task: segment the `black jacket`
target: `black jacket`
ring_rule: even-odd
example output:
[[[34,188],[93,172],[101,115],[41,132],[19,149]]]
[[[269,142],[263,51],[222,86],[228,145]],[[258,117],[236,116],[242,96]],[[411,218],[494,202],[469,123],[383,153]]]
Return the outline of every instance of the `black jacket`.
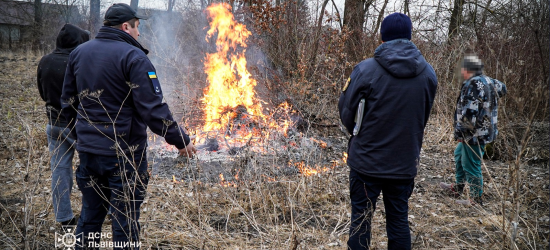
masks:
[[[68,119],[77,119],[76,129],[77,145],[77,150],[94,154],[111,156],[121,152],[128,153],[141,152],[147,148],[147,126],[153,132],[165,138],[168,143],[182,149],[190,142],[189,138],[174,120],[167,104],[163,102],[163,95],[155,69],[146,55],[147,51],[130,35],[120,30],[103,26],[95,39],[80,46],[71,53],[68,64],[64,82],[62,98],[63,115]]]
[[[376,49],[374,58],[369,58],[356,65],[339,100],[339,109],[341,121],[351,134],[355,125],[356,112],[361,99],[365,97],[366,103],[361,128],[357,135],[350,138],[348,146],[348,164],[352,169],[371,177],[395,179],[410,179],[416,176],[424,129],[430,113],[437,87],[437,80],[434,70],[426,61],[415,45],[410,40],[400,39],[384,43]]]
[[[70,52],[74,50],[79,45],[89,40],[89,34],[85,31],[71,24],[66,24],[59,32],[56,42],[56,49],[51,53],[41,58],[37,70],[37,77],[38,89],[41,97],[46,103],[46,109],[50,124],[58,126],[66,126],[67,122],[63,117],[59,116],[59,112],[61,109],[61,104],[60,100],[66,67]]]

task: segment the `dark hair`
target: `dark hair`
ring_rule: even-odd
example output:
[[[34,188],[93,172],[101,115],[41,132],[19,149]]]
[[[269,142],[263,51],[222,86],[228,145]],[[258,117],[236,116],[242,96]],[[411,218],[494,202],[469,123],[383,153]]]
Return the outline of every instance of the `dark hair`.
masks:
[[[136,22],[138,20],[137,18],[133,18],[125,22],[129,23],[132,28],[135,28]],[[109,21],[104,20],[104,25],[115,28],[120,29],[122,28],[122,25],[123,23],[112,26],[109,26]]]

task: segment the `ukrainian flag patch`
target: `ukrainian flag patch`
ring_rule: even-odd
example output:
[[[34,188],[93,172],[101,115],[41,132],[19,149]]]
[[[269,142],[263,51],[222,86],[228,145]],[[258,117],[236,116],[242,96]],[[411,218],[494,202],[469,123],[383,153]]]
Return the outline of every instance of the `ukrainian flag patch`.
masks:
[[[162,93],[159,81],[157,77],[156,72],[148,72],[148,77],[149,77],[152,84],[153,90],[155,94],[160,94]]]

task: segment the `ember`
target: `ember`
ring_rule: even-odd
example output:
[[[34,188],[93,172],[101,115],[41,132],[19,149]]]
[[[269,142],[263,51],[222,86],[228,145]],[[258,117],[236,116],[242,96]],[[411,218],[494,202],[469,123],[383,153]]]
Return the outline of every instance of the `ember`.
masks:
[[[223,174],[221,172],[219,175],[220,181],[220,185],[224,187],[237,187],[237,184],[235,182],[227,181],[225,179]],[[238,176],[235,177],[238,178]]]

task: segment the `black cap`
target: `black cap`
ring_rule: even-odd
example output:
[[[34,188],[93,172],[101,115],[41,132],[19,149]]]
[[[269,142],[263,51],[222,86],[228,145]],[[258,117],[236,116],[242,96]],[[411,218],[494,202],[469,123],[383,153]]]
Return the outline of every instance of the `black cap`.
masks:
[[[146,20],[148,17],[144,15],[136,14],[138,13],[127,4],[123,3],[115,3],[106,11],[104,19],[104,24],[108,26],[113,26],[121,24],[134,18]]]
[[[480,73],[482,72],[484,66],[482,62],[477,56],[472,54],[469,54],[465,56],[462,63],[462,68],[463,68],[471,72]]]

